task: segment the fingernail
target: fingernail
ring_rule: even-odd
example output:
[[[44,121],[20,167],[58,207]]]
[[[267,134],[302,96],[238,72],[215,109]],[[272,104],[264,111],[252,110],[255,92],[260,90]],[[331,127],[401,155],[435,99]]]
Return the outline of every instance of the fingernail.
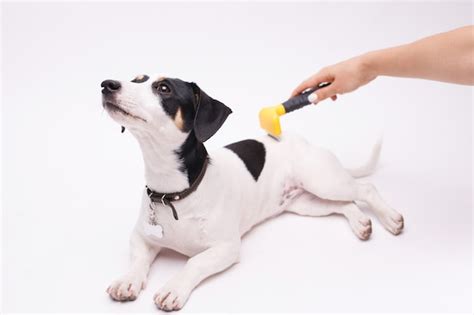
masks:
[[[311,103],[316,104],[318,101],[318,97],[316,93],[313,93],[308,96],[308,101]]]

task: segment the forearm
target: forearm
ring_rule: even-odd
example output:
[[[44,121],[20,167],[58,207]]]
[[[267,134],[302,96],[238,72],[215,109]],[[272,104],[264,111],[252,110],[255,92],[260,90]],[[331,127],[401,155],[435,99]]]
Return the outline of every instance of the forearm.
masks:
[[[376,77],[382,75],[388,76],[420,78],[461,84],[474,85],[474,26],[468,26],[422,39],[409,44],[366,53],[363,57],[368,66]]]

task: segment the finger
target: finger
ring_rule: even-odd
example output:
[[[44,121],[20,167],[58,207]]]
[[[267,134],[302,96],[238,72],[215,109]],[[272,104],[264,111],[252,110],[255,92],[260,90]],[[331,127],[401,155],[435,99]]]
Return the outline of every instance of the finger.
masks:
[[[324,73],[319,72],[315,75],[312,76],[298,85],[293,91],[291,96],[293,97],[294,96],[299,94],[308,88],[317,87],[320,83],[325,82],[331,82],[333,79],[331,75]]]
[[[329,97],[336,97],[337,91],[336,87],[334,83],[329,86],[320,89],[314,92],[309,96],[308,95],[308,99],[311,103],[316,104],[321,101],[324,100]]]

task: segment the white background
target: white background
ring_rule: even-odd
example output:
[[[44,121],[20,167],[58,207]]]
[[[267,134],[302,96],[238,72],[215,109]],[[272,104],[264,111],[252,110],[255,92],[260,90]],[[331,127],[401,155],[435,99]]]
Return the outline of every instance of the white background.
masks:
[[[471,23],[472,4],[466,3],[287,3],[231,4],[201,3],[3,4],[2,23],[3,30],[2,107],[3,260],[2,281],[4,311],[50,312],[55,311],[147,312],[156,310],[151,298],[158,288],[184,265],[186,257],[170,252],[163,253],[152,267],[148,287],[134,303],[111,302],[104,289],[127,267],[129,234],[134,224],[144,183],[142,161],[137,144],[129,133],[120,134],[120,127],[105,114],[101,106],[100,82],[105,79],[131,80],[138,73],[159,73],[196,82],[209,94],[235,110],[219,133],[207,143],[209,151],[235,140],[262,135],[256,118],[259,108],[285,100],[296,85],[319,68],[370,50],[400,44]],[[391,235],[373,218],[373,236],[367,242],[357,240],[343,217],[309,218],[287,214],[262,224],[244,238],[241,263],[201,284],[191,297],[184,311],[289,311],[294,312],[471,311],[472,218],[471,179],[472,88],[413,79],[380,78],[358,91],[284,117],[283,130],[304,134],[311,142],[331,148],[348,167],[363,163],[380,132],[384,134],[384,144],[379,171],[371,178],[385,199],[405,216],[406,230],[398,237]]]

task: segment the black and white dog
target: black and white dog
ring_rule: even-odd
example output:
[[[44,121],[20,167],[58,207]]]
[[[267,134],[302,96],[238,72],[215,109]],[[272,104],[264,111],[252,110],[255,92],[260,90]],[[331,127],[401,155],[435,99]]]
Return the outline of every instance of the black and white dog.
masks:
[[[347,218],[354,233],[361,239],[367,239],[371,233],[371,221],[357,206],[354,201],[366,202],[387,230],[396,235],[403,229],[403,217],[382,200],[373,185],[356,182],[354,178],[369,175],[377,164],[381,143],[376,144],[368,164],[356,170],[346,170],[331,152],[311,145],[301,138],[285,136],[278,141],[270,137],[234,143],[209,154],[203,143],[216,133],[232,111],[224,104],[210,97],[195,84],[176,79],[141,75],[130,82],[110,80],[102,82],[103,105],[110,116],[138,140],[144,157],[146,186],[143,192],[139,217],[131,237],[131,265],[127,273],[114,282],[107,291],[114,300],[135,300],[145,286],[150,266],[161,248],[169,248],[190,257],[184,268],[156,293],[154,301],[159,308],[168,311],[181,309],[194,289],[200,282],[238,262],[242,235],[259,222],[287,211],[317,217],[339,212]]]

